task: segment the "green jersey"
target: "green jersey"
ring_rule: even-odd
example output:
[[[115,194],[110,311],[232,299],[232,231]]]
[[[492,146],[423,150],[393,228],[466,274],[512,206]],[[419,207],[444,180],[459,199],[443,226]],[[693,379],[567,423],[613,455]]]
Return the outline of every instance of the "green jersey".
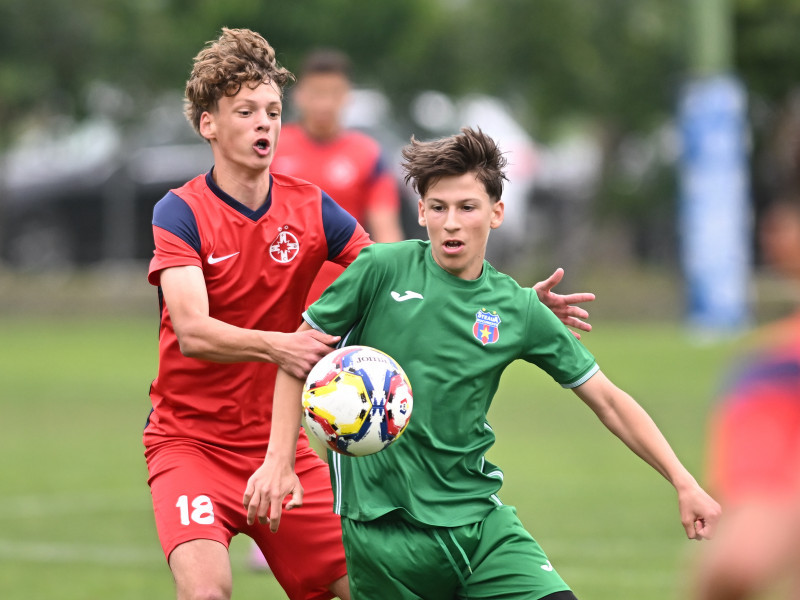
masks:
[[[479,278],[467,281],[452,275],[434,263],[429,242],[414,240],[392,244],[378,244],[368,247],[304,314],[305,320],[317,330],[342,337],[342,345],[362,344],[375,347],[395,358],[410,379],[414,400],[413,411],[404,434],[387,448],[371,456],[351,457],[330,453],[330,461],[336,513],[351,519],[366,521],[389,515],[425,526],[453,527],[480,521],[501,502],[496,495],[502,484],[503,472],[484,458],[496,439],[486,417],[504,368],[518,358],[536,364],[564,387],[577,387],[598,371],[594,358],[548,308],[541,304],[533,288],[523,288],[486,262]]]

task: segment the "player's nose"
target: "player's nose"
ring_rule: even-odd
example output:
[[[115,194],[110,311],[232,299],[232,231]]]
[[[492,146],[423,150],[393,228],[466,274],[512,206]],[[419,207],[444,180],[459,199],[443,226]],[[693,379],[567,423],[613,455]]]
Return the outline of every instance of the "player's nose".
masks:
[[[262,130],[269,130],[271,126],[272,122],[269,116],[268,111],[258,111],[256,123],[257,129]]]
[[[455,230],[459,228],[460,224],[457,217],[458,217],[455,210],[448,210],[445,217],[444,228],[449,231]]]

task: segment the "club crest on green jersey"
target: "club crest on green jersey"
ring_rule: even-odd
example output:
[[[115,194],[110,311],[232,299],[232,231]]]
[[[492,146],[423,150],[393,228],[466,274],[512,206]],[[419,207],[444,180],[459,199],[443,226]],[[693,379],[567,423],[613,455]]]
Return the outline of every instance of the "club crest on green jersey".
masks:
[[[495,311],[487,311],[484,307],[476,313],[476,321],[473,326],[473,334],[484,346],[488,344],[497,342],[499,338],[499,326],[501,319]]]

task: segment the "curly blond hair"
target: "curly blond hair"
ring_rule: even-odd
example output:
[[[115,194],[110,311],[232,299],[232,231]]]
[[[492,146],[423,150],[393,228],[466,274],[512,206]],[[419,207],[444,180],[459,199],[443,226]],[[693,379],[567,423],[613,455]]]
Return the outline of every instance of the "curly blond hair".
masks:
[[[260,34],[248,29],[235,29],[223,28],[218,39],[209,41],[194,59],[192,71],[185,88],[185,115],[196,131],[200,134],[200,118],[203,112],[215,109],[220,98],[224,96],[232,96],[238,93],[243,84],[254,87],[262,83],[274,82],[281,92],[286,85],[295,79],[293,74],[277,62],[274,49]]]

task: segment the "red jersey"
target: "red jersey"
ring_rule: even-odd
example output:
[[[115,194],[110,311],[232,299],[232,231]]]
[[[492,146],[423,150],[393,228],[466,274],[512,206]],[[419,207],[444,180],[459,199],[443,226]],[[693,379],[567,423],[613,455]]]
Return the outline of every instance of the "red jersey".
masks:
[[[159,285],[161,270],[171,267],[193,265],[202,269],[208,294],[210,317],[242,328],[287,332],[294,332],[301,322],[301,313],[312,281],[326,259],[345,266],[351,263],[362,248],[372,242],[361,226],[315,185],[287,176],[272,174],[267,202],[254,212],[222,191],[207,173],[168,193],[154,208],[153,226],[155,249],[147,277],[152,285]],[[161,302],[158,375],[151,387],[153,409],[143,437],[147,446],[169,438],[188,438],[258,455],[264,453],[269,437],[274,381],[278,365],[262,362],[218,363],[186,357],[181,352],[165,302]]]
[[[344,131],[333,140],[325,142],[316,141],[308,136],[298,124],[287,124],[282,128],[276,153],[271,166],[271,171],[298,177],[315,184],[327,193],[343,208],[364,225],[367,210],[374,208],[386,208],[399,211],[399,190],[394,176],[384,163],[379,144],[367,135],[351,130]]]
[[[288,124],[283,126],[271,170],[301,178],[317,185],[327,193],[343,208],[357,219],[359,223],[368,225],[366,218],[368,210],[378,208],[399,211],[400,202],[398,186],[394,176],[384,163],[379,144],[367,135],[353,130],[345,130],[333,140],[324,142],[314,140],[297,124]],[[341,267],[328,263],[323,267],[311,290],[306,304],[311,304],[342,271]]]
[[[711,486],[724,506],[744,501],[753,496],[781,497],[800,493],[800,321],[794,320],[781,324],[781,339],[771,341],[769,346],[756,353],[748,360],[737,366],[735,378],[712,416],[709,455],[709,474]]]

